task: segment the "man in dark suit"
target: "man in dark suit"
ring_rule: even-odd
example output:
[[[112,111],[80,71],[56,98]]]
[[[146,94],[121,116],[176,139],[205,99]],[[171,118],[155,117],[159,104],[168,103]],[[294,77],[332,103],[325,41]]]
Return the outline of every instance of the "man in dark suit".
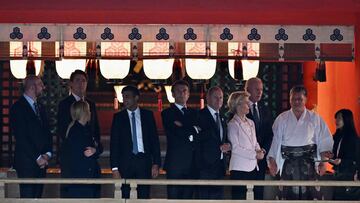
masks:
[[[245,85],[245,90],[251,94],[249,98],[250,102],[249,107],[250,105],[250,113],[246,116],[253,120],[255,124],[256,134],[257,140],[261,148],[265,149],[266,153],[265,155],[266,157],[270,148],[273,136],[272,127],[273,121],[271,113],[265,105],[260,102],[263,92],[263,84],[260,78],[250,78]],[[259,168],[258,175],[258,180],[264,180],[267,167],[266,159],[262,159],[258,164]],[[254,189],[255,195],[255,199],[263,199],[263,187],[255,187]]]
[[[86,91],[88,78],[85,72],[81,70],[76,70],[71,74],[69,83],[71,94],[59,102],[57,117],[58,136],[60,136],[62,140],[64,140],[68,127],[71,121],[70,108],[75,101],[84,100],[89,103],[91,114],[91,118],[87,125],[93,137],[95,142],[98,146],[99,152],[97,152],[99,156],[103,152],[103,148],[101,144],[99,123],[97,115],[96,106],[95,102],[91,101],[90,99],[86,98]]]
[[[75,101],[84,100],[89,104],[90,108],[91,116],[90,120],[87,124],[87,127],[90,133],[93,138],[95,144],[96,150],[95,156],[99,156],[103,152],[103,148],[101,143],[100,134],[100,130],[99,123],[97,115],[96,106],[95,102],[91,101],[90,99],[86,98],[86,90],[87,86],[88,78],[85,72],[81,70],[76,70],[71,73],[69,84],[70,88],[70,92],[71,94],[59,102],[58,108],[57,119],[57,129],[58,135],[61,139],[61,141],[64,141],[69,124],[72,120],[71,116],[70,111],[71,106]],[[67,189],[67,185],[61,185],[61,196],[63,197]],[[100,185],[98,185],[98,195],[96,196],[100,197]]]
[[[52,137],[49,128],[49,126],[45,110],[41,105],[37,103],[37,99],[42,93],[45,88],[40,78],[33,76],[27,76],[24,81],[24,94],[12,106],[10,110],[10,125],[12,132],[16,139],[14,165],[18,178],[44,178],[46,174],[46,167],[52,155]],[[43,184],[20,184],[20,198],[41,198],[43,188]]]
[[[197,170],[195,166],[195,151],[198,140],[198,133],[200,129],[197,125],[197,111],[186,107],[186,103],[189,97],[189,85],[186,81],[180,80],[172,85],[171,91],[176,103],[162,112],[162,120],[167,138],[167,151],[165,159],[164,169],[166,170],[168,179],[197,179]],[[168,199],[189,199],[193,197],[193,186],[167,186]]]
[[[219,111],[223,104],[223,93],[220,87],[215,86],[209,89],[206,97],[208,105],[199,112],[199,126],[201,130],[199,137],[199,146],[197,150],[198,154],[199,174],[199,179],[223,179],[226,171],[226,164],[225,153],[229,152],[231,148],[229,142],[228,144],[226,123]],[[202,186],[199,191],[199,197],[202,199],[223,199],[224,195],[223,187],[219,186]]]
[[[152,111],[137,107],[140,94],[138,89],[133,86],[127,86],[122,89],[123,102],[125,109],[115,114],[114,114],[111,131],[110,150],[110,162],[114,179],[115,178],[146,179],[154,178],[158,176],[160,163],[160,149],[159,140],[156,128],[155,120]],[[138,198],[144,199],[149,198],[150,193],[149,186],[140,185],[137,189]],[[123,198],[129,198],[130,194],[130,188],[128,184],[122,186],[122,190]]]

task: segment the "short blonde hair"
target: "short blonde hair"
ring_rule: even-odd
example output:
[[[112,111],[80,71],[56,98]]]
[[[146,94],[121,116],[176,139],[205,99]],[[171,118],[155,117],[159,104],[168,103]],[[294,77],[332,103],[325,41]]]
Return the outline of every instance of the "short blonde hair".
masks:
[[[227,104],[229,108],[229,112],[230,112],[234,114],[236,113],[236,107],[241,104],[243,101],[251,95],[248,92],[244,91],[237,91],[230,94]]]
[[[89,111],[90,111],[89,104],[85,101],[80,100],[75,102],[71,105],[70,111],[71,117],[73,121],[77,121],[81,119],[84,114]]]
[[[72,121],[69,125],[66,134],[66,136],[67,138],[70,128],[74,125],[75,121],[79,121],[86,113],[90,112],[90,108],[88,103],[86,101],[80,100],[73,103],[70,108],[70,113],[72,120]]]

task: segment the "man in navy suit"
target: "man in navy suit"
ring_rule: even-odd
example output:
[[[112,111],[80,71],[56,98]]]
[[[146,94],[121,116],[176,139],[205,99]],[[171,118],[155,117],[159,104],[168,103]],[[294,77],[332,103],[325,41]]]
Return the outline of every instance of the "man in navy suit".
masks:
[[[186,81],[180,80],[173,83],[171,90],[172,94],[175,99],[175,103],[162,112],[162,120],[167,138],[167,150],[165,160],[164,169],[166,170],[168,179],[194,179],[198,178],[196,164],[195,155],[198,139],[198,133],[200,129],[197,125],[198,118],[197,117],[197,111],[193,109],[187,108],[186,103],[189,97],[189,85]],[[193,197],[193,186],[167,186],[168,199],[189,199]]]
[[[220,113],[220,109],[223,104],[223,93],[220,87],[215,86],[209,89],[206,96],[207,102],[207,106],[199,111],[199,126],[201,130],[199,137],[198,157],[199,171],[199,179],[223,179],[226,171],[226,160],[225,153],[229,152],[231,148],[227,138],[227,130],[226,123],[223,117]],[[224,194],[223,187],[211,186],[201,186],[199,192],[199,197],[202,199],[223,199]]]
[[[139,90],[133,86],[127,86],[122,89],[123,102],[125,109],[115,114],[114,114],[111,131],[110,150],[110,163],[114,179],[115,178],[148,179],[157,177],[159,173],[160,159],[160,149],[159,140],[154,117],[152,111],[147,110],[139,107],[138,102],[140,95]],[[144,199],[149,198],[150,193],[149,186],[140,185],[137,189],[138,198]],[[123,198],[129,198],[130,194],[130,188],[128,184],[122,186],[122,190]]]
[[[46,174],[46,169],[48,162],[52,155],[52,136],[49,129],[49,126],[45,110],[37,101],[38,98],[42,93],[45,88],[41,79],[36,76],[31,75],[26,77],[24,81],[24,94],[12,106],[10,110],[10,125],[12,132],[16,139],[14,165],[18,178],[44,178]],[[40,198],[43,190],[43,184],[20,184],[20,198]]]
[[[101,143],[100,134],[100,130],[99,123],[97,115],[96,107],[96,103],[86,97],[86,93],[88,78],[85,72],[81,70],[76,70],[71,73],[69,84],[70,88],[70,95],[65,98],[59,102],[58,108],[57,119],[57,129],[58,135],[61,139],[61,141],[64,141],[69,124],[72,120],[70,112],[71,105],[76,101],[83,100],[87,102],[90,107],[91,117],[89,121],[86,126],[90,134],[93,139],[95,144],[96,150],[95,156],[99,156],[103,152],[103,148]],[[67,185],[62,184],[61,187],[61,195],[63,198],[67,189]],[[97,185],[98,188],[97,197],[100,197],[100,185]],[[64,170],[62,174],[66,173]]]
[[[263,84],[260,78],[250,78],[245,85],[245,90],[251,94],[249,98],[250,102],[250,113],[246,116],[255,122],[255,127],[257,140],[261,148],[265,149],[266,153],[265,156],[266,156],[270,148],[273,136],[272,126],[273,122],[271,113],[267,107],[260,101],[262,97],[263,91]],[[259,168],[258,175],[258,180],[265,180],[265,175],[267,168],[267,163],[265,158],[258,163]],[[259,186],[254,188],[255,199],[263,199],[263,187]]]

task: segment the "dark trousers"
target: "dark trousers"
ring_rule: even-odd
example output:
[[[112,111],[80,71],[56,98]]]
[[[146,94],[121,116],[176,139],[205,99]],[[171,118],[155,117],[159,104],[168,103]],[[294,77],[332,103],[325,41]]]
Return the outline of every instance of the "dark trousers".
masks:
[[[60,185],[60,196],[63,198],[100,198],[101,189],[101,185],[97,184],[64,184]],[[61,177],[64,178],[86,178],[91,179],[100,178],[101,174],[101,170],[98,164],[93,168],[87,170],[90,170],[88,171],[83,171],[83,175],[67,174],[65,171],[66,169],[62,167],[62,172]]]
[[[265,176],[267,168],[267,163],[265,157],[264,159],[258,162],[259,170],[257,173],[256,180],[265,180]],[[257,200],[263,200],[264,188],[263,186],[255,186],[254,189],[254,198]]]
[[[99,198],[99,190],[98,185],[94,185],[78,184],[74,184],[70,185],[67,185],[64,190],[65,190],[64,198]]]
[[[167,195],[168,199],[192,199],[195,193],[196,187],[189,185],[180,186],[174,185],[168,185],[167,188]],[[178,169],[169,169],[165,172],[167,172],[167,179],[198,179],[198,171],[196,167],[195,161],[193,158],[191,166],[190,165],[188,169],[176,170]]]
[[[20,186],[20,198],[41,198],[43,190],[43,184],[19,184]],[[18,178],[45,178],[46,174],[46,170],[44,169],[37,168],[33,169],[16,169]]]
[[[175,185],[168,185],[167,188],[167,195],[168,199],[192,199],[194,194],[195,187],[190,185],[179,186]],[[177,171],[173,170],[171,171],[167,171],[167,179],[196,179],[197,177],[192,172],[188,171]]]
[[[333,196],[333,200],[359,200],[360,196],[359,194],[360,192],[359,188],[353,187],[334,187]],[[333,179],[333,180],[340,181],[353,181],[354,179],[354,173],[352,172],[340,172],[336,171],[334,176]]]
[[[258,171],[255,169],[254,170],[249,172],[241,171],[236,171],[234,170],[230,171],[230,178],[233,180],[257,180]],[[246,186],[233,186],[232,189],[232,199],[246,199],[246,194],[247,190]]]
[[[129,179],[150,179],[151,177],[151,160],[147,156],[142,153],[138,153],[137,155],[132,155],[131,158],[130,162],[129,167],[126,171],[120,171],[122,178]],[[138,185],[137,188],[137,195],[138,199],[148,199],[150,196],[150,186],[148,185]],[[130,196],[130,189],[131,189],[129,184],[123,184],[121,190],[122,188],[122,198],[128,199]]]
[[[211,166],[209,166],[200,170],[199,175],[199,179],[212,180],[221,180],[224,178],[225,170],[225,165],[224,160],[218,160]],[[224,197],[224,188],[221,186],[200,186],[199,189],[199,198],[202,199],[223,199]]]

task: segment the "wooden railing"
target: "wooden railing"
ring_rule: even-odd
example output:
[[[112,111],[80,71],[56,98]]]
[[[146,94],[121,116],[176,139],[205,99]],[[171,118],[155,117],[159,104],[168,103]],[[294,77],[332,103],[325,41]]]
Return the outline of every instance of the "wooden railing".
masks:
[[[282,200],[254,200],[254,195],[253,190],[254,186],[299,186],[332,187],[330,186],[336,187],[341,186],[360,187],[360,181],[262,181],[240,180],[161,180],[152,179],[148,180],[140,179],[60,179],[56,178],[52,179],[47,178],[45,179],[32,179],[4,178],[0,180],[0,203],[21,203],[25,202],[36,203],[55,202],[64,203],[73,202],[77,203],[94,202],[101,202],[112,203],[119,202],[140,203],[147,202],[152,203],[195,202],[216,202],[220,200],[179,200],[157,199],[149,199],[145,200],[141,199],[137,199],[137,194],[136,189],[138,185],[173,185],[222,186],[230,186],[243,185],[247,187],[247,191],[246,200],[221,200],[221,202],[229,203],[242,202],[256,203],[265,202],[272,203],[289,202]],[[47,184],[114,184],[114,198],[88,199],[62,199],[58,198],[36,199],[29,199],[7,198],[5,196],[5,184],[19,184],[22,183]],[[121,199],[121,185],[125,183],[131,186],[130,199]],[[296,201],[290,201],[293,203],[300,203],[313,202],[314,200],[301,200]],[[319,202],[329,203],[332,202],[343,202],[345,201],[315,200]],[[360,201],[346,201],[350,203]]]

